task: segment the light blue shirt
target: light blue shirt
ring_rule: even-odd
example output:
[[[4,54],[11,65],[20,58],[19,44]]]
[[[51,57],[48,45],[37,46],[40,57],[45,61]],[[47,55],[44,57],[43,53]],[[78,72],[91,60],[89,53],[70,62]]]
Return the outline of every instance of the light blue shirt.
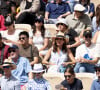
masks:
[[[38,79],[34,78],[36,79],[31,80],[28,82],[26,87],[27,89],[25,90],[51,90],[51,87],[49,83],[46,79],[42,78]]]
[[[4,76],[0,78],[0,85],[1,89],[0,90],[21,90],[20,87],[20,82],[13,76],[9,77],[11,78],[7,78]]]
[[[91,88],[91,90],[100,90],[100,81],[97,80],[99,79],[97,79],[93,81]]]
[[[12,71],[12,75],[15,76],[19,81],[20,79],[20,84],[23,85],[28,82],[28,73],[32,71],[32,69],[28,59],[24,57],[19,57],[17,63],[16,62],[17,68],[16,69]]]

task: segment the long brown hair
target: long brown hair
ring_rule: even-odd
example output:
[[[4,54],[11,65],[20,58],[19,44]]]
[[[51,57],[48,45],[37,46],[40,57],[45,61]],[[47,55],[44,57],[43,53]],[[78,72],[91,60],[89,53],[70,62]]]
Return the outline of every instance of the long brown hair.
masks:
[[[66,41],[63,37],[64,42],[62,47],[62,51],[66,53],[67,52]],[[53,52],[57,52],[57,46],[58,48],[56,41],[56,37],[55,40],[53,47]]]
[[[44,37],[45,33],[45,29],[44,24],[42,24],[40,32],[41,32],[42,37]],[[33,30],[33,35],[35,35],[36,31],[36,27],[34,23]]]
[[[100,24],[100,4],[98,4],[96,10],[96,20],[97,28]]]

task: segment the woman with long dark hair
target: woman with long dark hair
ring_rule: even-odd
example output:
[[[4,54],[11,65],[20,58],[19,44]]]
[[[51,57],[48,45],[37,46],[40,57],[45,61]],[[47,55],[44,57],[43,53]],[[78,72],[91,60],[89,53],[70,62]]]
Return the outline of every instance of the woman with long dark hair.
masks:
[[[60,90],[82,90],[83,88],[82,81],[77,78],[76,79],[75,73],[73,67],[69,66],[68,66],[65,71],[64,74],[65,80],[61,82],[62,87],[61,88]]]
[[[64,33],[60,32],[56,35],[56,37],[52,48],[50,48],[48,52],[44,58],[42,63],[46,65],[49,65],[50,66],[48,70],[48,72],[54,72],[52,73],[59,72],[64,72],[65,67],[64,69],[64,67],[70,64],[74,64],[75,62],[75,60],[70,50],[68,49],[67,49],[66,45],[66,41],[64,37]],[[71,60],[71,62],[69,61]],[[70,60],[69,59],[70,57]]]
[[[35,23],[33,29],[33,34],[31,40],[32,43],[37,47],[39,51],[39,55],[42,56],[43,56],[47,53],[48,49],[49,37],[49,33],[50,35],[49,31],[45,30],[44,23],[43,19],[41,18],[37,18],[35,21]]]

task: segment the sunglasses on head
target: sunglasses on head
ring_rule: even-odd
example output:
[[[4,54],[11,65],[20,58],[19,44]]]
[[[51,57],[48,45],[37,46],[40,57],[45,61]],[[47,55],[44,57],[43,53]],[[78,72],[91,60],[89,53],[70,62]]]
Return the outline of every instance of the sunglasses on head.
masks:
[[[25,40],[25,37],[20,37],[19,40]]]
[[[16,52],[16,50],[14,49],[12,49],[8,51],[9,53],[14,52]]]
[[[12,66],[3,66],[3,69],[6,69],[4,68],[8,69]]]
[[[71,78],[72,75],[64,75],[65,78]]]

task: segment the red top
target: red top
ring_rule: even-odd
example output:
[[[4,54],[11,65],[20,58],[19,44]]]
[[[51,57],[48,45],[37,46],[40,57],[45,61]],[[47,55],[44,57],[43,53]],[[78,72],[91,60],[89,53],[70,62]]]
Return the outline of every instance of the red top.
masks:
[[[6,30],[6,28],[4,24],[4,20],[5,20],[3,16],[4,15],[0,15],[0,31],[2,31]]]

